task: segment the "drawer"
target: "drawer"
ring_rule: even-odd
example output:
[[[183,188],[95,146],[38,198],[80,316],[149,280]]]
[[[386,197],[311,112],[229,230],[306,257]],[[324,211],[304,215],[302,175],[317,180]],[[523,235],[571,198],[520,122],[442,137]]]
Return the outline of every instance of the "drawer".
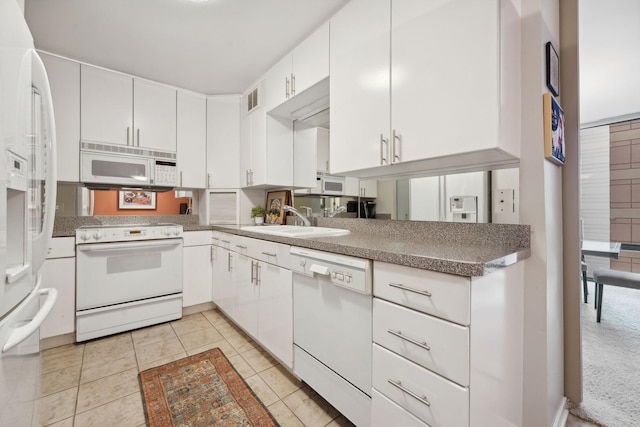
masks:
[[[386,427],[391,426],[414,427],[430,427],[401,407],[384,396],[373,388],[372,393],[372,410],[371,423],[372,427]]]
[[[443,378],[436,374],[373,343],[373,388],[430,426],[465,427],[469,426],[469,390]]]
[[[194,246],[204,246],[212,244],[212,236],[211,231],[189,231],[183,233],[183,247]]]
[[[250,239],[251,241],[249,248],[249,256],[255,259],[279,266],[290,270],[289,256],[290,246],[284,244],[257,239]]]
[[[60,237],[51,239],[50,244],[49,250],[46,259],[62,258],[66,258],[75,257],[75,237]]]
[[[213,245],[223,247],[229,249],[231,248],[232,242],[234,236],[232,234],[216,231],[212,231],[211,239]]]
[[[469,386],[469,328],[446,321],[394,304],[374,298],[373,309],[373,341],[386,348],[463,386]]]
[[[447,320],[463,325],[468,326],[470,322],[470,279],[465,277],[419,269],[376,261],[374,265],[374,296]]]

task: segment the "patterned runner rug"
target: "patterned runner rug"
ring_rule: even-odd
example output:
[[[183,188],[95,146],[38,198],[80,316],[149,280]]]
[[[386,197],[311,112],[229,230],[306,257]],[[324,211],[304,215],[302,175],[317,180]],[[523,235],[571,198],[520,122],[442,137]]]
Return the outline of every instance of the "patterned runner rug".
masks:
[[[227,359],[219,348],[216,348],[161,366],[143,371],[139,374],[147,423],[151,427],[182,426],[250,426],[278,427],[279,425]]]

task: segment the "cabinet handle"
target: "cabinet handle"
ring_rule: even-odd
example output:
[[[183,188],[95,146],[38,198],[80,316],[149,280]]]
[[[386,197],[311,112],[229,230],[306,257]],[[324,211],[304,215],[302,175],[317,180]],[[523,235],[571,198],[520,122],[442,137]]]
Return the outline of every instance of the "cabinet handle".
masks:
[[[329,166],[329,160],[326,160],[326,164],[325,171],[328,172],[330,171]]]
[[[137,145],[139,148],[140,144],[140,128],[138,128],[136,134],[137,132]]]
[[[255,278],[254,273],[254,261],[251,261],[251,274],[250,283],[253,283]]]
[[[388,332],[389,333],[393,335],[411,343],[424,349],[428,351],[430,351],[430,345],[429,347],[425,341],[421,342],[407,336],[403,335],[401,331],[396,331],[389,329]]]
[[[277,255],[276,253],[262,252],[262,254],[270,257],[276,257]]]
[[[395,381],[391,379],[388,379],[388,382],[405,393],[409,395],[427,406],[431,405],[426,396],[425,394],[421,396],[403,386],[401,382],[402,381]]]
[[[389,283],[389,286],[397,288],[411,292],[419,294],[424,296],[431,297],[432,295],[430,292],[412,288],[406,286],[402,284],[396,283]]]
[[[253,176],[253,170],[250,170],[250,185],[254,185]]]
[[[228,240],[221,240],[222,243],[230,244],[231,242]]]
[[[384,138],[383,134],[381,132],[380,137],[380,164],[383,165],[388,164],[388,159],[385,155],[385,152],[389,153],[388,152],[388,140]],[[384,145],[387,145],[387,150],[384,149]]]
[[[211,175],[209,172],[207,175],[207,188],[211,188]]]
[[[229,273],[232,269],[231,264],[232,256],[230,252],[228,254],[228,271]]]
[[[184,172],[180,171],[180,187],[184,186],[183,185],[183,173]]]
[[[400,144],[401,142],[401,138],[399,134],[397,133],[395,129],[394,129],[392,133],[393,133],[392,157],[392,163],[395,163],[400,161],[400,155],[397,148]]]
[[[215,260],[215,246],[211,246],[210,249],[210,261],[213,263]]]
[[[291,74],[291,96],[294,96],[295,94],[296,89],[295,88],[295,76],[292,72]]]
[[[261,266],[257,261],[256,264],[256,286],[258,286],[259,285],[261,281],[260,277],[261,273]]]
[[[130,127],[127,127],[127,132],[126,145],[129,146],[130,140]]]
[[[290,83],[289,79],[287,76],[285,79],[285,97],[288,99],[290,95],[290,89],[289,91]]]
[[[213,240],[219,241],[220,239],[216,237],[212,237],[212,241]]]
[[[235,246],[241,249],[245,249],[246,251],[247,247],[242,245],[241,245],[237,245]]]

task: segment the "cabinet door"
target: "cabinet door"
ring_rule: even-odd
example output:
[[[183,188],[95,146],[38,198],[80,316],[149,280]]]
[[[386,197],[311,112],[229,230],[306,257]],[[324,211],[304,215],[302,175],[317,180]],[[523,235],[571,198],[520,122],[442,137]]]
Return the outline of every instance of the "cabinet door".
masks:
[[[79,182],[79,152],[80,130],[80,63],[42,53],[39,53],[46,67],[51,89],[55,116],[57,151],[57,181],[72,182]]]
[[[176,90],[166,86],[144,80],[134,79],[134,104],[135,146],[176,152]]]
[[[377,197],[377,180],[361,180],[359,184],[360,188],[360,193],[361,197],[371,197],[369,198]]]
[[[212,286],[211,288],[212,275],[211,246],[198,246],[184,247],[183,264],[183,307],[206,303],[212,301]]]
[[[234,289],[231,274],[233,261],[232,252],[220,246],[213,246],[212,294],[212,299],[215,304],[230,317],[233,318],[234,310]]]
[[[330,152],[330,161],[331,173],[335,174],[378,166],[388,162],[387,145],[381,141],[381,137],[388,141],[390,137],[390,117],[389,113],[390,97],[390,33],[390,0],[352,0],[331,19],[330,83],[331,129]]]
[[[239,176],[240,160],[240,97],[236,95],[227,95],[223,96],[207,97],[207,176],[208,188],[240,188]]]
[[[81,140],[133,146],[133,79],[129,76],[81,64]]]
[[[420,0],[393,0],[391,61],[392,90],[391,105],[392,127],[400,137],[396,141],[396,152],[401,162],[442,156],[495,147],[500,139],[498,115],[500,106],[499,31],[499,1],[451,0],[434,7],[433,3]]]
[[[258,271],[259,302],[258,311],[258,333],[257,337],[260,343],[282,361],[290,369],[293,365],[293,320],[292,315],[293,311],[292,294],[292,271],[262,262],[258,262]]]
[[[58,258],[56,259],[47,259],[43,265],[42,270],[42,288],[54,288],[58,290],[58,299],[53,309],[40,328],[40,335],[41,339],[75,332],[75,258]]]
[[[249,187],[251,184],[250,172],[251,174],[252,154],[251,152],[252,148],[252,112],[248,112],[248,95],[244,93],[241,103],[240,142],[240,171],[238,175],[238,178],[242,188]]]
[[[251,130],[250,147],[250,186],[255,186],[268,184],[267,177],[267,155],[269,154],[267,148],[267,117],[265,107],[261,106],[249,113],[250,126]]]
[[[206,131],[206,122],[207,118],[206,107],[206,97],[188,92],[178,91],[177,96],[177,162],[180,173],[179,186],[183,188],[206,188],[206,146],[207,142]]]
[[[294,96],[305,90],[329,76],[329,21],[319,27],[316,31],[293,50],[291,57],[293,77],[292,86],[292,92]]]
[[[266,73],[264,84],[264,105],[267,111],[269,111],[286,101],[293,96],[292,91],[292,56],[289,54],[283,58],[273,67]]]
[[[350,177],[345,177],[345,196],[355,197],[359,197],[360,191],[360,181],[358,178]]]
[[[256,270],[254,261],[247,256],[237,253],[232,253],[233,263],[231,276],[234,289],[234,307],[233,320],[252,336],[257,338],[258,314],[258,289],[255,274]]]
[[[317,171],[324,173],[329,173],[330,169],[329,149],[330,137],[330,130],[325,128],[317,128]]]

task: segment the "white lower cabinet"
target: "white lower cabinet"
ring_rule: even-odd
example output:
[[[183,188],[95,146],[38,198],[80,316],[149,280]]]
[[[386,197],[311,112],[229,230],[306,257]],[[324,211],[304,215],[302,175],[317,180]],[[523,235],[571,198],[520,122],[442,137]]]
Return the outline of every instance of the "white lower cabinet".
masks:
[[[384,420],[394,420],[393,425],[465,426],[522,425],[522,372],[523,280],[522,262],[479,277],[464,277],[375,261],[374,266],[373,339],[373,384],[372,419],[376,426],[390,425]]]
[[[286,366],[292,369],[293,363],[293,327],[292,272],[288,269],[280,266],[288,262],[289,246],[238,236],[228,237],[217,235],[214,244],[227,244],[229,249],[214,245],[213,278],[212,296],[214,302],[229,317]]]
[[[187,307],[200,304],[207,303],[212,301],[212,289],[210,285],[212,280],[212,258],[211,231],[193,231],[184,233],[183,264],[183,307]]]
[[[49,315],[43,323],[40,329],[40,335],[42,339],[75,332],[75,281],[76,277],[75,254],[75,237],[65,237],[52,239],[51,250],[41,270],[42,278],[42,288],[54,288],[58,290],[58,300]]]

